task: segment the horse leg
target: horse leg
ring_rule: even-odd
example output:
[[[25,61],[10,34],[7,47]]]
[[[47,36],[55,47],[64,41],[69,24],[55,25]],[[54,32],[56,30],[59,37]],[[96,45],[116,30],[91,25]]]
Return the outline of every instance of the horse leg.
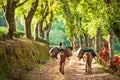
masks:
[[[87,65],[85,65],[86,69],[85,70],[86,75],[87,73]]]
[[[61,65],[59,68],[59,72],[61,72]]]
[[[90,72],[88,73],[92,74],[91,65],[90,66]]]
[[[88,67],[86,54],[84,54],[83,59],[83,60],[85,63],[85,74],[89,73],[88,72]]]
[[[65,62],[65,57],[63,57],[62,61],[63,59],[62,64],[62,74],[64,74],[64,70]]]
[[[60,62],[59,72],[62,72],[62,64]]]
[[[87,62],[87,74],[89,74],[89,64]]]
[[[62,72],[62,56],[60,54],[60,63],[59,72]]]
[[[64,67],[65,63],[63,63],[62,66],[62,74],[64,74]]]
[[[92,66],[91,68],[92,64],[91,66],[92,62],[92,58],[91,57],[90,66],[90,74],[92,74]]]
[[[90,74],[90,65],[88,65],[88,74]]]

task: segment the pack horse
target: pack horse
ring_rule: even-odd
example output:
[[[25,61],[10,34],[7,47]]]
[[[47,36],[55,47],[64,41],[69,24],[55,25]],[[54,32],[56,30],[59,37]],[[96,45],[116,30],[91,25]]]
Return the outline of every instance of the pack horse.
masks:
[[[58,54],[60,57],[59,66],[60,64],[59,68],[59,72],[63,74],[64,74],[64,69],[66,58],[70,59],[68,58],[73,55],[72,54],[71,48],[70,50],[68,47],[61,49],[60,49],[56,47],[52,48],[51,48],[49,52],[51,57],[55,59],[57,59]]]
[[[77,52],[77,53],[79,60],[82,58],[83,58],[83,60],[85,63],[85,70],[86,74],[92,74],[92,70],[91,65],[92,67],[92,61],[95,56],[97,56],[97,52],[92,48],[80,48]]]

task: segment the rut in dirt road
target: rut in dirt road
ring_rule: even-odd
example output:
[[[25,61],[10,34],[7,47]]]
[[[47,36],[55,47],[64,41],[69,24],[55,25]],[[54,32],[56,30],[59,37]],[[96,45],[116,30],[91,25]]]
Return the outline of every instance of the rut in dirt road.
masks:
[[[67,59],[65,66],[65,73],[63,76],[59,71],[59,59],[56,63],[55,60],[53,63],[52,61],[47,63],[44,67],[45,68],[37,68],[31,71],[26,75],[23,78],[23,80],[120,80],[120,79],[114,76],[109,74],[110,73],[105,73],[100,66],[101,65],[99,65],[94,61],[96,60],[93,60],[92,65],[92,74],[90,75],[85,75],[85,62],[84,64],[83,60],[81,60],[79,61],[77,57],[75,56],[77,55],[73,55],[72,58],[71,56],[69,62]]]

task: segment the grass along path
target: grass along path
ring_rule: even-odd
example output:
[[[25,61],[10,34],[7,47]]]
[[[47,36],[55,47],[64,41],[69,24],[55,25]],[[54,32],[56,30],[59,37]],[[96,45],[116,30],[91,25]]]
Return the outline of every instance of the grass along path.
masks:
[[[63,76],[60,72],[59,74],[59,60],[55,61],[46,62],[48,63],[42,68],[35,68],[35,69],[31,71],[23,77],[23,80],[120,80],[120,79],[114,76],[109,74],[110,73],[105,73],[101,67],[101,66],[96,63],[95,60],[93,61],[92,66],[92,74],[90,75],[85,75],[85,65],[83,61],[84,60],[80,60],[80,62],[77,57],[75,56],[77,55],[73,55],[72,58],[71,56],[69,62],[67,59],[66,63],[65,68],[65,73]]]

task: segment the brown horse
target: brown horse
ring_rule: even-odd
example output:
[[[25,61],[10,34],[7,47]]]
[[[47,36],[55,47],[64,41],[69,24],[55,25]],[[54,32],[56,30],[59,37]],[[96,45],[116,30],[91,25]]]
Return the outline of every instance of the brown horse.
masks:
[[[69,57],[72,56],[72,52],[70,48],[66,47],[65,49],[60,49],[58,53],[60,57],[60,65],[59,70],[63,75],[64,73],[64,69],[66,58],[69,60]]]
[[[60,49],[56,47],[52,48],[49,52],[50,54],[53,59],[57,59],[57,58],[59,54],[60,60],[60,64],[59,62],[60,65],[59,70],[63,75],[64,73],[64,69],[66,58],[70,59],[69,58],[71,55],[72,57],[72,51],[68,48],[67,47],[64,49]]]
[[[60,57],[60,62],[59,73],[60,71],[63,75],[64,73],[64,69],[65,63],[67,56],[65,51],[61,51],[58,53]]]
[[[92,71],[91,66],[93,57],[91,52],[89,50],[88,52],[84,52],[83,56],[83,60],[85,63],[86,71],[85,69],[86,73],[87,74],[92,74]]]

